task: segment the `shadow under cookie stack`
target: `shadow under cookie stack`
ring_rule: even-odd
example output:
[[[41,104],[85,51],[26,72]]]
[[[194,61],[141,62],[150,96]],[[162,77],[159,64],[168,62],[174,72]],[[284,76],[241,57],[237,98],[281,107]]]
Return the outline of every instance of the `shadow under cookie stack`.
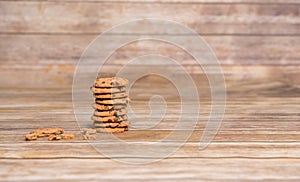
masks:
[[[90,118],[94,121],[93,125],[95,129],[96,127],[97,132],[109,132],[114,133],[128,131],[129,124],[127,114],[126,116],[127,110],[126,108],[129,101],[128,95],[126,93],[126,85],[128,84],[128,80],[123,78],[111,77],[113,78],[99,78],[95,81],[93,86],[91,87],[91,91],[93,92],[95,100],[93,107],[95,110],[93,116]]]

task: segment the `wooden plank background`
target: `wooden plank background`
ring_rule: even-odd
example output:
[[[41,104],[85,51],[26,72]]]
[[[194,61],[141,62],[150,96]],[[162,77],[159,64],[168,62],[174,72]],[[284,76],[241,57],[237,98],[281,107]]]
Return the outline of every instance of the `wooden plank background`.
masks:
[[[300,0],[294,0],[154,0],[22,0],[0,0],[0,159],[0,181],[119,181],[151,181],[155,180],[168,181],[250,181],[254,180],[279,181],[300,181],[300,78]],[[194,30],[205,39],[215,52],[220,62],[225,75],[227,90],[227,99],[226,112],[220,130],[210,145],[204,151],[199,151],[200,137],[204,131],[211,108],[208,80],[190,56],[172,45],[153,41],[145,41],[134,43],[120,49],[111,58],[106,70],[114,72],[120,68],[125,61],[144,54],[155,53],[169,56],[179,61],[199,84],[198,89],[201,94],[201,116],[191,136],[183,147],[168,158],[158,162],[145,165],[133,165],[114,161],[99,153],[88,143],[82,140],[73,111],[72,103],[71,86],[75,67],[83,51],[99,34],[120,23],[139,18],[160,18],[178,21]],[[130,93],[133,103],[139,113],[146,116],[150,111],[142,105],[147,102],[152,93],[163,93],[166,100],[170,101],[171,114],[152,130],[131,130],[123,134],[116,134],[123,141],[147,144],[163,138],[173,131],[179,109],[178,95],[170,91],[170,84],[158,78],[146,77]],[[24,142],[24,134],[38,127],[63,127],[68,133],[75,133],[76,139],[68,141],[50,142],[46,140],[31,142]],[[112,38],[130,36],[140,32],[132,30],[126,32],[118,32],[111,34]],[[173,31],[156,30],[158,34],[169,36],[186,36]],[[174,141],[168,141],[161,144],[161,151],[171,146]],[[108,143],[102,144],[102,148],[115,150],[117,146]],[[195,44],[194,51],[202,51]],[[145,120],[140,123],[146,125],[150,122]],[[115,158],[127,158],[121,155]]]
[[[28,1],[0,1],[0,67],[1,71],[0,82],[4,85],[15,87],[25,82],[29,87],[44,84],[55,87],[61,84],[71,85],[74,68],[83,51],[93,39],[102,32],[107,30],[113,26],[133,19],[148,18],[162,18],[176,21],[191,28],[201,35],[213,49],[229,77],[233,76],[231,70],[236,70],[241,66],[251,72],[254,66],[265,67],[264,76],[273,76],[273,72],[277,73],[277,70],[286,68],[290,71],[292,65],[298,71],[300,62],[299,32],[300,28],[299,6],[298,1],[246,1],[240,0],[226,1],[182,1],[178,0],[164,1],[153,0],[143,1],[67,1]],[[161,42],[158,47],[158,42],[147,42],[129,45],[117,52],[116,56],[110,62],[112,69],[126,59],[131,59],[138,53],[142,54],[151,52],[172,56],[181,62],[190,73],[199,73],[200,68],[193,63],[184,53],[175,54],[177,49]],[[135,33],[133,29],[128,32],[120,32],[112,36],[128,36]],[[158,32],[172,36],[179,36],[174,32],[160,30]]]

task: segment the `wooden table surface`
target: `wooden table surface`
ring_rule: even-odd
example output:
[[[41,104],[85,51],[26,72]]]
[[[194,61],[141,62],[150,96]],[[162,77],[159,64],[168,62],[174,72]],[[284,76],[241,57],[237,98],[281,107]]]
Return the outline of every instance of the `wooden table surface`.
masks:
[[[217,135],[205,150],[199,150],[200,137],[205,128],[205,124],[209,114],[209,95],[206,86],[202,86],[202,94],[200,119],[194,131],[183,147],[168,157],[159,161],[141,165],[139,165],[117,161],[122,159],[122,150],[119,157],[111,159],[96,151],[88,142],[83,140],[76,122],[72,106],[71,87],[51,88],[1,88],[0,121],[1,119],[0,179],[6,181],[81,181],[85,180],[94,181],[150,181],[154,180],[169,181],[181,181],[185,179],[199,181],[218,181],[265,180],[272,181],[283,180],[300,181],[300,116],[299,112],[300,106],[300,88],[295,85],[264,79],[248,79],[250,80],[227,81],[227,99],[226,112],[220,129]],[[147,103],[147,94],[152,94],[158,91],[162,93],[171,109],[180,105],[176,96],[171,94],[172,86],[165,83],[158,78],[149,78],[144,82],[140,82],[130,92],[133,107],[136,103],[136,110],[146,114],[150,109],[142,106],[143,101]],[[130,130],[124,133],[115,135],[126,142],[139,142],[144,145],[162,139],[172,131],[176,118],[174,114],[169,117],[154,128],[142,130]],[[37,141],[24,141],[24,135],[33,129],[41,127],[63,127],[67,133],[75,133],[76,137],[72,140],[56,141],[47,141],[47,139],[41,139]],[[175,141],[161,142],[161,150],[163,150]],[[112,145],[108,142],[102,146],[115,151],[116,146]],[[157,85],[150,85],[153,81]],[[97,133],[97,137],[104,136]],[[138,94],[142,92],[146,94]]]

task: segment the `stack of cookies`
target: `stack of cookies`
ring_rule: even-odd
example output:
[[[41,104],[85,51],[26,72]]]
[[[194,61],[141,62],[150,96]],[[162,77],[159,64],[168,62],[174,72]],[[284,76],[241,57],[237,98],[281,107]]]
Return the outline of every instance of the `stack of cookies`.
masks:
[[[111,77],[113,78],[99,78],[95,81],[93,87],[92,85],[91,90],[94,94],[95,102],[92,107],[95,109],[93,116],[91,118],[94,122],[94,126],[98,132],[123,132],[128,130],[128,124],[129,126],[128,118],[126,114],[127,112],[126,107],[129,101],[128,95],[126,93],[126,85],[128,84],[128,80],[123,78]]]

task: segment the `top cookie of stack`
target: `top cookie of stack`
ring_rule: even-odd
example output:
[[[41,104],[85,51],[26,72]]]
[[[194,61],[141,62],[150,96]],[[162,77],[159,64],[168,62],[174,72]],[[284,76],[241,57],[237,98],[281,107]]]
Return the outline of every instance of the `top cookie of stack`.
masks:
[[[123,78],[113,77],[111,78],[99,78],[95,81],[93,87],[92,85],[91,89],[94,94],[110,94],[114,93],[125,92],[126,91],[126,87],[124,87],[128,84],[128,80]]]
[[[99,78],[95,81],[93,87],[92,85],[91,90],[94,94],[95,102],[93,106],[95,110],[93,115],[91,118],[94,122],[94,126],[98,131],[103,132],[122,132],[128,130],[129,123],[126,114],[127,113],[126,106],[129,101],[129,99],[126,93],[126,85],[128,84],[128,80],[123,78],[113,77],[111,78]]]
[[[128,84],[128,80],[123,78],[113,77],[111,78],[98,78],[94,83],[94,87],[101,87],[99,88],[108,87],[108,88],[119,87],[126,86]]]

